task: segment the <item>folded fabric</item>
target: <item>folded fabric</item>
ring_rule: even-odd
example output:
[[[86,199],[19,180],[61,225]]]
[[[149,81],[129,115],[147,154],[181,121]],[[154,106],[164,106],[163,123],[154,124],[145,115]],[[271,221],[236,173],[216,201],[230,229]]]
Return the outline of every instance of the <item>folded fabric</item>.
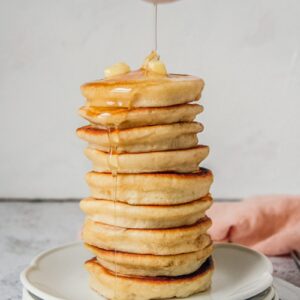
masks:
[[[280,195],[274,196],[261,196],[251,197],[239,202],[227,202],[215,203],[208,211],[207,215],[213,219],[213,227],[209,230],[213,240],[217,242],[233,242],[248,246],[264,253],[267,255],[281,255],[289,253],[293,250],[300,250],[300,196]]]

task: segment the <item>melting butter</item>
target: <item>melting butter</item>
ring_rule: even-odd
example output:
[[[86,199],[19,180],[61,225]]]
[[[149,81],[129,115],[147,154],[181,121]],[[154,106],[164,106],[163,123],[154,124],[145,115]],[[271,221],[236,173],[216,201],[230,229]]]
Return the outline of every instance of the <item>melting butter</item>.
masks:
[[[156,73],[163,75],[166,75],[167,73],[166,67],[165,67],[164,63],[163,63],[159,60],[157,61],[150,61],[148,65],[149,70]]]
[[[143,64],[142,68],[148,71],[156,73],[162,75],[167,75],[167,70],[165,64],[161,61],[159,56],[156,51],[152,51],[149,56],[147,56]]]
[[[113,76],[125,74],[130,72],[131,70],[129,66],[125,63],[123,62],[119,62],[121,63],[117,63],[109,67],[104,70],[105,78],[111,77]]]

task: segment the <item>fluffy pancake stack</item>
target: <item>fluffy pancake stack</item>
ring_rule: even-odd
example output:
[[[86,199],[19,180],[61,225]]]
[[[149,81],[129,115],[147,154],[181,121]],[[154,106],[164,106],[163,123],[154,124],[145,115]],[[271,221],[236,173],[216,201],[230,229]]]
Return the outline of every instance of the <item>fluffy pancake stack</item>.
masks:
[[[176,297],[184,297],[209,289],[213,267],[212,258],[212,243],[207,231],[212,221],[204,215],[212,203],[209,191],[213,178],[211,171],[199,167],[199,163],[207,157],[209,149],[204,145],[198,145],[197,134],[203,130],[203,126],[194,121],[196,115],[202,112],[203,106],[189,103],[200,98],[204,83],[201,79],[189,75],[166,74],[156,54],[152,52],[141,69],[131,72],[126,65],[116,66],[109,70],[115,75],[101,80],[82,85],[82,91],[87,101],[85,106],[80,109],[80,115],[91,123],[78,129],[76,134],[88,143],[85,153],[93,165],[93,170],[86,175],[86,180],[91,192],[91,197],[81,200],[80,207],[86,215],[82,236],[86,246],[96,257],[84,263],[90,275],[90,287],[109,299],[130,300],[162,299]]]

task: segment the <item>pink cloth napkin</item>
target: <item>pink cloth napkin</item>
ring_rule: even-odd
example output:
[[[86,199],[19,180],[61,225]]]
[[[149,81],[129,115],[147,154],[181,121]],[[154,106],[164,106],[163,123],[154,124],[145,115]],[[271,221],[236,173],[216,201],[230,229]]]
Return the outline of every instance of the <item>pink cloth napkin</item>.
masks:
[[[292,250],[300,250],[300,196],[277,195],[279,196],[260,196],[248,198],[240,202],[234,202],[216,203],[209,209],[207,214],[213,221],[213,225],[209,232],[215,242],[232,242],[242,244],[251,247],[268,255],[281,255],[289,253]]]

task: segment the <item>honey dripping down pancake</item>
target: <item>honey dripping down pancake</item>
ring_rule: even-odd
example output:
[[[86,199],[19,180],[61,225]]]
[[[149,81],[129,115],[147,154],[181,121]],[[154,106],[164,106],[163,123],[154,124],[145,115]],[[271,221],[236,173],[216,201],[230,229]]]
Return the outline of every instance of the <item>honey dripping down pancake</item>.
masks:
[[[144,65],[139,69],[135,71],[130,71],[123,73],[124,69],[121,64],[111,67],[116,70],[113,76],[100,80],[87,83],[81,86],[83,96],[87,99],[86,106],[101,107],[137,108],[144,107],[162,107],[182,104],[194,101],[199,99],[204,85],[204,81],[194,76],[179,74],[168,74],[163,72],[162,64],[156,52],[152,52],[146,59]],[[117,73],[118,67],[121,73]]]
[[[83,140],[89,143],[90,147],[106,152],[109,152],[111,142],[119,145],[114,151],[118,153],[130,153],[151,152],[186,149],[196,147],[198,143],[197,133],[203,131],[203,126],[201,123],[193,122],[183,122],[181,123],[148,126],[118,130],[118,131],[111,129],[110,132],[110,140],[108,137],[106,129],[101,129],[91,125],[81,127],[77,129],[77,135]]]
[[[123,153],[119,154],[103,152],[89,147],[85,149],[85,154],[91,161],[93,165],[93,169],[98,172],[110,172],[112,163],[114,166],[114,171],[120,173],[142,173],[167,172],[169,171],[183,173],[196,172],[198,169],[199,163],[207,157],[209,150],[208,146],[201,145],[193,148],[180,150],[165,151],[142,153]]]
[[[203,130],[203,125],[194,121],[196,116],[204,110],[202,106],[191,102],[199,100],[204,84],[203,80],[193,76],[167,73],[166,68],[154,50],[145,60],[141,68],[133,72],[126,63],[118,63],[106,69],[104,79],[84,84],[81,89],[87,103],[80,108],[79,114],[91,123],[77,130],[78,136],[89,144],[84,153],[93,163],[93,169],[85,176],[92,196],[81,201],[80,208],[87,215],[82,235],[86,248],[97,257],[85,263],[89,272],[91,288],[109,299],[118,300],[164,299],[172,297],[185,297],[208,289],[211,283],[213,265],[210,257],[213,250],[212,242],[207,232],[212,223],[205,213],[212,203],[212,199],[209,193],[213,178],[212,172],[198,166],[209,154],[209,146],[199,145],[197,134]]]
[[[87,100],[86,106],[111,107],[125,107],[129,108],[142,107],[161,107],[182,104],[194,101],[200,98],[204,83],[201,79],[187,75],[171,74],[167,76],[158,75],[150,73],[146,70],[140,69],[121,76],[116,75],[113,79],[108,79],[100,80],[84,84],[81,88],[84,96]]]
[[[203,106],[196,104],[179,104],[181,105],[176,105],[161,107],[150,107],[131,108],[131,109],[119,107],[106,107],[84,106],[79,109],[79,115],[89,121],[90,123],[99,128],[112,128],[116,127],[120,129],[124,129],[148,126],[171,124],[182,122],[191,122],[195,119],[196,115],[203,111]]]
[[[113,193],[114,213],[113,211],[114,224],[116,224],[117,223],[116,218],[116,212],[117,190],[118,168],[118,158],[117,154],[115,157],[114,153],[117,153],[117,149],[119,141],[118,134],[118,129],[119,128],[115,127],[116,137],[116,143],[112,143],[111,136],[111,129],[107,127],[107,134],[109,142],[109,154],[107,157],[107,164],[111,172],[111,174],[113,178]],[[114,254],[113,264],[114,268],[113,270],[114,278],[114,298],[116,298],[117,282],[117,266],[115,262],[116,260],[116,250],[115,248],[113,252]],[[112,158],[114,154],[115,159],[113,160]]]

